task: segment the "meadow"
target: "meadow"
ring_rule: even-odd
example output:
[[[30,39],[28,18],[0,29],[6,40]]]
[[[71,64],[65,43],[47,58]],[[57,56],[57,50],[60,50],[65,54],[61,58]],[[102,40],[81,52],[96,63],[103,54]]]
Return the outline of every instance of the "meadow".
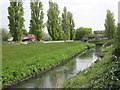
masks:
[[[2,46],[2,84],[4,85],[9,84],[15,81],[17,81],[24,78],[34,74],[41,71],[48,69],[59,63],[64,61],[66,59],[72,56],[78,52],[81,51],[89,46],[94,46],[94,44],[86,43],[78,41],[74,42],[70,42],[52,43],[38,43],[32,44],[34,43],[23,45],[8,45]]]

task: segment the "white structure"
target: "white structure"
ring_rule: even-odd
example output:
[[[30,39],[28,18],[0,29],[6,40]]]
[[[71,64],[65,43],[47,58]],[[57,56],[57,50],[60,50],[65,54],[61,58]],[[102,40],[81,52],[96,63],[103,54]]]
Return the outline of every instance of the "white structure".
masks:
[[[120,0],[118,3],[118,23],[120,23]]]
[[[10,42],[14,41],[13,40],[13,37],[11,37],[7,40]]]

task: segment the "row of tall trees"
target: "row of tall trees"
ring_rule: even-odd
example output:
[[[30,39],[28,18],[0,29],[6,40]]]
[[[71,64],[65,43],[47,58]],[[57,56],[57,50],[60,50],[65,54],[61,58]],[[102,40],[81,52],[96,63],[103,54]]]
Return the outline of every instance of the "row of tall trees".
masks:
[[[49,2],[49,8],[47,16],[48,16],[47,27],[49,33],[52,38],[52,40],[63,40],[61,39],[68,40],[73,40],[74,38],[74,29],[75,25],[72,13],[69,11],[68,12],[66,7],[64,7],[62,15],[62,18],[60,17],[59,16],[60,13],[59,8],[57,3],[50,1]]]
[[[72,13],[69,10],[68,12],[66,7],[65,6],[62,15],[62,17],[60,17],[60,13],[58,4],[54,2],[50,1],[49,2],[49,10],[47,12],[47,16],[48,18],[46,26],[47,26],[48,32],[52,39],[53,40],[73,40],[74,38],[74,29],[75,25]],[[14,2],[10,1],[10,6],[8,8],[9,17],[8,15],[9,22],[9,26],[10,32],[12,36],[14,39],[14,41],[18,41],[22,40],[23,35],[26,31],[25,32],[24,21],[25,21],[23,16],[24,14],[23,2]],[[44,15],[42,2],[41,2],[38,0],[36,3],[36,0],[31,0],[30,6],[31,10],[31,14],[30,27],[29,33],[35,35],[37,40],[41,40],[43,36],[43,29],[45,26],[43,19],[44,19]]]

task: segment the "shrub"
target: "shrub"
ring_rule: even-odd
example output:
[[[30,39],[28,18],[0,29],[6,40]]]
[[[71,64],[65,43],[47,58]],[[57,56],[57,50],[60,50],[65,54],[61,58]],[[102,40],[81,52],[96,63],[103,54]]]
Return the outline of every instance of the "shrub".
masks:
[[[6,29],[2,28],[1,30],[2,36],[2,41],[7,41],[7,40],[10,36],[10,35]]]
[[[76,32],[75,35],[75,40],[82,40],[83,37],[86,39],[84,36],[92,33],[92,29],[91,28],[87,28],[82,27],[78,28],[75,32]]]
[[[118,58],[120,58],[120,47],[116,47],[113,52],[113,56],[114,55]]]

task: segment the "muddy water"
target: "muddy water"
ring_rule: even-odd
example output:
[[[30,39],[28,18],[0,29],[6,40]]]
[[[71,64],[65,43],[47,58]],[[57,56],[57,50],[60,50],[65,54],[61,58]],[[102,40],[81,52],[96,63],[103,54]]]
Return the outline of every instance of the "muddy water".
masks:
[[[78,56],[66,64],[57,68],[42,75],[35,78],[29,80],[23,83],[19,84],[16,86],[14,87],[17,88],[57,88],[61,87],[61,86],[64,82],[67,79],[74,76],[79,72],[82,71],[88,67],[98,59],[99,58],[95,55],[96,49],[91,49],[93,50],[90,50],[83,54]]]

